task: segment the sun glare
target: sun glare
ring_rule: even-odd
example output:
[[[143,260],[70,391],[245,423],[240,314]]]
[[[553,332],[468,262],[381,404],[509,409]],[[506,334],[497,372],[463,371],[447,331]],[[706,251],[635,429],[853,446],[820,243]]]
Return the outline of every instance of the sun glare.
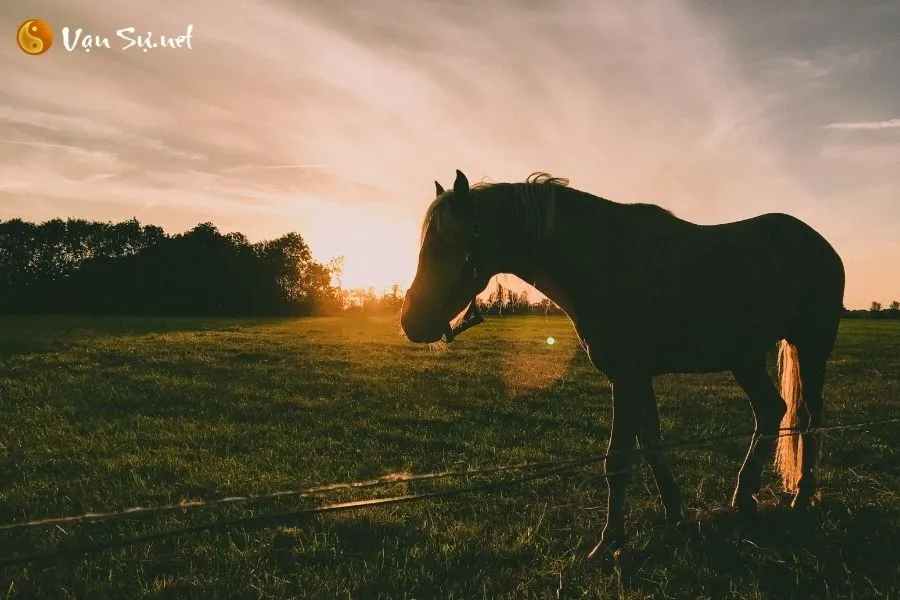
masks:
[[[318,259],[324,263],[336,256],[344,256],[343,272],[339,282],[344,289],[373,288],[378,292],[389,289],[395,283],[406,290],[415,273],[417,258],[416,246],[417,240],[417,227],[411,220],[398,220],[391,215],[379,215],[369,211],[352,211],[343,209],[334,211],[341,219],[320,220],[314,223],[309,236],[311,248]]]

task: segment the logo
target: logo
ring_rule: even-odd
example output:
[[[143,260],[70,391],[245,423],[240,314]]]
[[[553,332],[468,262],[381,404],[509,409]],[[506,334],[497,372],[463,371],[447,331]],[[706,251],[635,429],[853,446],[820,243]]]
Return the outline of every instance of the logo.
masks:
[[[17,32],[17,43],[21,50],[27,54],[35,56],[45,53],[51,47],[53,40],[53,33],[51,28],[48,23],[40,19],[35,18],[27,20],[21,24]]]

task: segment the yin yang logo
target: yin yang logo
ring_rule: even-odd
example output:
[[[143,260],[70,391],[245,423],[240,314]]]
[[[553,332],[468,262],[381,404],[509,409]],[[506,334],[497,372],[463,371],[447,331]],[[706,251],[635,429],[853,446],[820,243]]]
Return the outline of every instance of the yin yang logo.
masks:
[[[27,20],[20,25],[17,32],[17,43],[21,50],[27,54],[34,56],[41,55],[49,50],[53,41],[53,33],[49,24],[41,19],[35,18]]]

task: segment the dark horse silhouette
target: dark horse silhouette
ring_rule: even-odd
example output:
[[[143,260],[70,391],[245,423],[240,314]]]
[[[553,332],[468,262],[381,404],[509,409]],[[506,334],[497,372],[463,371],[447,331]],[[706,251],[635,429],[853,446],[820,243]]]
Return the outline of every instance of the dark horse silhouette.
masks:
[[[610,381],[613,392],[612,427],[605,464],[609,494],[607,520],[598,548],[616,549],[624,540],[624,497],[634,446],[638,443],[656,481],[668,518],[678,521],[682,516],[680,493],[658,447],[660,434],[652,376],[665,373],[730,371],[749,398],[756,419],[755,432],[737,479],[732,504],[742,514],[755,514],[762,469],[778,439],[775,462],[795,509],[807,507],[818,486],[814,472],[821,441],[807,429],[821,424],[823,380],[841,317],[845,275],[841,259],[825,239],[806,224],[786,214],[768,214],[728,224],[704,226],[688,222],[655,205],[616,203],[567,187],[568,181],[537,172],[525,182],[470,185],[459,170],[452,190],[446,191],[435,181],[437,195],[424,218],[417,272],[403,304],[400,325],[412,342],[449,341],[470,323],[450,324],[470,303],[469,318],[476,314],[473,301],[496,273],[511,273],[532,284],[566,311],[591,362]],[[779,341],[780,395],[766,370],[766,353]],[[780,427],[794,432],[778,436]]]

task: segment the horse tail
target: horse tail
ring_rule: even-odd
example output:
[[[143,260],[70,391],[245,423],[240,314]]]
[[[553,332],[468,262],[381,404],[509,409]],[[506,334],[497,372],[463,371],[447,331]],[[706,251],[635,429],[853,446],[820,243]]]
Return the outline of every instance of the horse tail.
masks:
[[[777,360],[780,382],[780,392],[787,408],[781,422],[775,457],[775,466],[781,477],[784,490],[792,493],[797,490],[802,471],[801,457],[802,443],[798,432],[799,424],[799,411],[805,407],[802,388],[797,347],[786,340],[781,340]]]

